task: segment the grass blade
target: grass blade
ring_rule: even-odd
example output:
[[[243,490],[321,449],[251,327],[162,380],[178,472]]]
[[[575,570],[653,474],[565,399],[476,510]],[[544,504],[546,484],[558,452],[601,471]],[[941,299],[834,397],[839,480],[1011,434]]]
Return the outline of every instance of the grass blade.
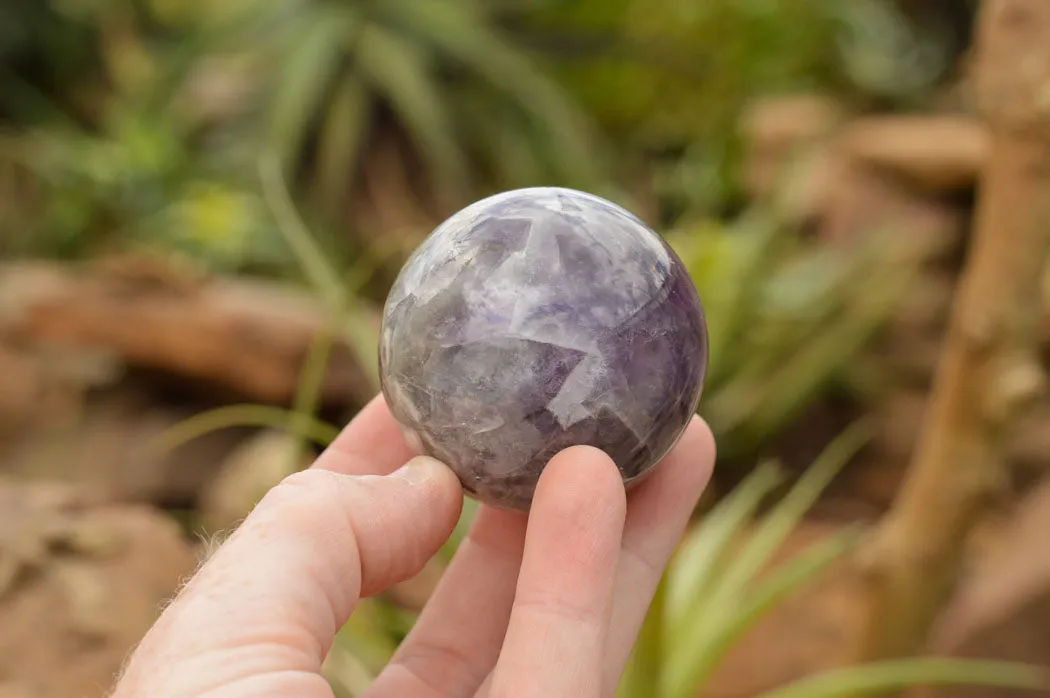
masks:
[[[389,661],[397,647],[396,643],[390,632],[389,622],[385,610],[386,601],[378,598],[369,598],[360,601],[345,625],[337,633],[334,644],[350,651],[359,659],[373,676],[377,675]]]
[[[425,39],[447,56],[484,78],[492,85],[515,100],[545,126],[563,159],[583,181],[598,181],[597,157],[591,148],[584,118],[556,83],[550,80],[521,52],[513,48],[506,39],[493,32],[483,13],[471,10],[468,6],[457,6],[432,0],[388,0],[383,4],[391,18]]]
[[[833,698],[872,695],[919,685],[981,685],[1045,691],[1050,687],[1050,677],[1044,669],[1020,663],[957,659],[916,658],[881,662],[829,671],[761,694],[760,698]]]
[[[753,579],[797,525],[834,477],[868,440],[870,430],[868,424],[862,421],[849,427],[831,442],[800,478],[796,484],[765,520],[721,581],[720,588],[714,595],[719,598],[732,598],[737,596]]]
[[[318,113],[328,88],[338,71],[346,42],[355,25],[355,17],[347,12],[337,13],[322,11],[316,14],[295,38],[292,49],[283,66],[271,101],[267,139],[270,148],[279,154],[283,165],[291,167],[301,150],[312,122]]]
[[[718,504],[688,536],[674,557],[669,576],[668,604],[672,615],[680,624],[700,615],[712,581],[725,560],[735,537],[752,517],[762,501],[783,479],[773,462],[766,462],[759,466],[738,486]]]
[[[346,292],[342,281],[327,260],[325,253],[317,244],[298,215],[283,179],[279,160],[272,156],[263,156],[259,162],[260,177],[266,199],[277,222],[277,227],[302,268],[307,279],[320,295],[330,312],[340,314],[346,302]]]
[[[447,563],[451,561],[468,534],[480,507],[479,503],[475,498],[467,497],[463,501],[463,510],[454,530],[439,552],[440,558]]]
[[[294,434],[299,433],[296,427],[299,422],[308,420],[314,417],[319,405],[331,350],[333,337],[328,327],[324,326],[319,331],[311,343],[301,369],[295,396],[293,402],[293,409],[290,419],[291,425],[289,430]],[[290,455],[290,469],[297,469],[307,446],[307,439],[299,438]]]
[[[720,338],[710,351],[711,355],[730,356],[728,348],[738,344],[741,333],[746,332],[756,316],[756,311],[766,287],[764,279],[772,273],[786,241],[789,237],[774,220],[754,210],[741,224],[744,229],[735,231],[740,240],[745,241],[740,273],[735,276],[728,300],[727,324]]]
[[[631,657],[616,694],[617,698],[661,698],[664,694],[662,675],[665,655],[665,625],[667,618],[667,576],[665,575],[658,586],[645,618]]]
[[[862,283],[857,288],[858,298],[842,315],[842,319],[835,323],[832,330],[821,334],[787,361],[765,388],[767,399],[757,406],[748,421],[746,440],[759,443],[776,432],[778,428],[794,415],[842,368],[850,361],[892,314],[915,275],[915,269],[907,268],[899,271],[880,270],[869,275],[870,283]]]
[[[260,158],[259,168],[265,196],[278,223],[278,227],[296,258],[309,282],[320,296],[335,326],[341,329],[343,337],[354,354],[359,366],[374,389],[378,389],[378,329],[371,329],[374,325],[365,306],[353,298],[351,291],[326,258],[325,253],[312,237],[297,213],[281,174],[279,163],[272,155]]]
[[[381,322],[379,314],[363,302],[355,298],[350,298],[344,307],[340,327],[342,331],[342,336],[355,358],[359,368],[369,384],[372,396],[380,389],[379,358],[380,326]]]
[[[317,150],[318,163],[317,178],[320,200],[328,210],[337,213],[340,206],[344,203],[354,170],[360,160],[371,120],[372,99],[361,76],[355,73],[348,73],[337,87],[323,125]]]
[[[437,188],[455,191],[464,191],[467,181],[467,168],[444,103],[432,75],[427,55],[417,46],[376,24],[370,24],[359,36],[356,54],[361,69],[378,91],[384,94],[438,177]]]
[[[250,404],[225,406],[200,413],[181,421],[158,436],[158,446],[165,450],[170,450],[207,433],[220,429],[241,426],[267,427],[282,430],[291,430],[297,435],[323,446],[332,442],[339,433],[339,429],[310,415],[296,415],[293,411],[277,407]]]
[[[713,639],[707,653],[713,663],[722,658],[730,647],[770,611],[854,547],[859,537],[857,529],[849,529],[830,536],[808,547],[755,589],[749,601],[733,615],[732,620],[724,626],[718,636]]]
[[[734,622],[743,593],[838,472],[867,440],[869,431],[866,422],[859,422],[848,428],[827,446],[822,453],[757,529],[734,562],[717,581],[706,600],[703,614],[691,618],[676,646],[683,648],[669,666],[670,695],[676,698],[688,698],[698,692],[720,656],[718,640]]]

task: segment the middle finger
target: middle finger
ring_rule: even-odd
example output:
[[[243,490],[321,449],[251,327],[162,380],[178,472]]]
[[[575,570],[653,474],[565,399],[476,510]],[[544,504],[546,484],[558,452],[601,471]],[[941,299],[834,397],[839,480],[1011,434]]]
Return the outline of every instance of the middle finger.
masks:
[[[614,462],[600,450],[588,447],[572,447],[555,456],[540,477],[530,515],[525,547],[514,604],[501,652],[492,676],[490,692],[493,696],[598,698],[603,693],[602,662],[625,518],[626,500],[622,479]]]
[[[498,510],[483,506],[415,625],[388,664],[366,693],[364,697],[407,696],[430,698],[472,695],[496,662],[509,619],[523,551],[527,518],[522,513]]]

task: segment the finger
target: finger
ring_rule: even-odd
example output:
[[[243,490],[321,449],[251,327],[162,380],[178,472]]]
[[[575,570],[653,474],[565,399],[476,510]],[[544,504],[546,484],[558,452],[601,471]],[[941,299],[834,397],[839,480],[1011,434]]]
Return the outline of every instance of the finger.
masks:
[[[518,517],[512,538],[503,524],[490,527],[489,517],[508,517],[507,513],[483,509],[416,625],[367,696],[408,695],[427,697],[468,695],[475,689],[484,696],[489,682],[478,683],[491,668],[503,639],[520,560],[524,521]],[[714,458],[714,442],[706,423],[696,417],[674,450],[662,461],[653,475],[630,494],[621,561],[618,571],[613,617],[606,653],[606,686],[614,685],[619,679],[663,569],[669,559],[710,476]],[[499,622],[478,623],[481,615]],[[507,555],[506,543],[514,543],[511,555]]]
[[[503,647],[491,680],[491,695],[524,698],[531,696],[585,698],[602,695],[602,660],[624,524],[626,501],[621,475],[612,460],[598,449],[578,445],[562,452],[553,458],[540,478],[530,514],[523,558],[513,607]]]
[[[620,559],[616,577],[613,612],[604,657],[605,687],[612,687],[618,684],[662,575],[710,478],[715,458],[715,443],[709,427],[701,418],[695,416],[682,438],[669,455],[664,458],[652,475],[630,493]]]
[[[417,698],[437,698],[472,695],[496,663],[510,616],[523,550],[527,519],[524,514],[482,507],[468,534],[412,630],[399,647],[391,661],[365,694],[365,698],[392,696],[413,696]]]
[[[360,410],[329,446],[320,455],[312,467],[347,474],[387,474],[417,455],[408,445],[382,394],[379,394]]]
[[[451,470],[430,458],[419,458],[390,476],[349,476],[314,468],[292,475],[268,493],[229,540],[214,555],[155,624],[133,656],[116,696],[199,696],[213,686],[250,686],[263,674],[272,676],[282,690],[273,689],[275,695],[315,695],[320,667],[337,630],[346,622],[359,598],[416,574],[449,536],[461,510],[462,490]]]

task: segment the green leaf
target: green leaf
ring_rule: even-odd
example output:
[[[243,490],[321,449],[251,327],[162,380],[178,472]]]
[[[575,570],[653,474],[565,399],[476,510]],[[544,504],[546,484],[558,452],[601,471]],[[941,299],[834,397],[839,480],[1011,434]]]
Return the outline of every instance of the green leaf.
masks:
[[[260,176],[266,197],[280,230],[307,278],[324,303],[331,319],[355,355],[358,364],[374,390],[378,390],[378,327],[364,304],[353,297],[350,290],[328,260],[323,249],[316,242],[299,216],[282,177],[276,159],[264,156],[259,161]]]
[[[407,130],[439,177],[436,186],[449,192],[464,191],[467,183],[467,167],[455,138],[450,118],[433,74],[434,66],[429,55],[419,46],[376,24],[370,24],[359,34],[355,55],[362,71],[371,82],[376,90],[385,95]]]
[[[463,508],[456,526],[449,538],[438,553],[446,563],[451,561],[467,536],[481,506],[477,500],[471,497],[466,497],[463,501]]]
[[[320,134],[317,152],[318,161],[317,176],[320,199],[328,209],[335,212],[345,204],[353,173],[360,160],[369,126],[371,122],[373,101],[361,76],[355,72],[350,72],[341,80],[332,99]]]
[[[766,462],[759,466],[738,486],[718,503],[688,535],[676,553],[669,569],[669,593],[668,605],[675,620],[673,631],[675,636],[700,613],[717,574],[732,551],[731,546],[737,536],[752,517],[762,501],[781,481],[781,476],[773,462]],[[676,640],[672,645],[681,646]]]
[[[0,104],[8,114],[25,123],[50,121],[72,130],[79,128],[76,121],[67,114],[54,99],[46,94],[36,85],[18,72],[12,70],[6,66],[0,64]]]
[[[758,527],[739,554],[719,577],[706,596],[702,610],[689,618],[689,623],[675,642],[680,651],[672,658],[668,669],[669,695],[678,698],[688,698],[699,691],[720,656],[719,638],[733,626],[745,591],[754,578],[767,563],[833,478],[867,440],[869,431],[866,422],[858,422],[847,429],[828,445],[823,452]]]
[[[298,415],[293,411],[282,408],[262,405],[246,404],[225,406],[200,413],[182,421],[164,431],[157,439],[159,447],[165,450],[173,449],[184,443],[216,430],[239,426],[253,426],[287,430],[296,435],[324,446],[332,442],[340,432],[338,428],[309,415]]]
[[[871,93],[904,101],[919,99],[930,90],[952,64],[950,41],[943,29],[939,32],[928,27],[921,31],[896,4],[871,0],[856,0],[850,3],[835,3],[833,13],[839,21],[837,42],[844,72],[860,88]]]
[[[856,356],[898,308],[918,270],[920,257],[907,236],[883,234],[874,229],[850,249],[829,250],[803,243],[781,248],[766,280],[752,282],[760,285],[760,292],[749,292],[758,298],[742,321],[749,329],[723,350],[722,360],[712,359],[713,371],[701,410],[719,438],[720,452],[728,458],[739,458],[773,436],[806,405],[849,370]],[[682,241],[677,244],[686,251],[691,273],[699,273],[701,280],[712,277],[710,266],[715,265],[716,288],[700,288],[709,309],[711,334],[728,333],[734,323],[725,319],[735,315],[732,290],[748,267],[751,252],[746,227],[740,236],[702,232],[707,244]],[[722,252],[704,252],[721,246],[729,249]]]
[[[726,624],[707,650],[708,656],[721,659],[734,643],[739,639],[767,613],[854,547],[859,538],[858,530],[848,529],[832,535],[808,547],[757,587],[749,596],[749,601],[735,612],[730,622]]]
[[[831,698],[873,695],[920,685],[980,685],[1045,691],[1050,688],[1050,677],[1044,669],[1020,663],[958,659],[917,658],[879,662],[825,672],[761,694],[760,698]]]
[[[300,154],[308,132],[321,106],[332,81],[337,75],[349,41],[359,21],[354,14],[345,10],[339,11],[318,11],[311,15],[301,29],[287,37],[292,47],[283,64],[278,67],[278,82],[271,99],[267,140],[269,148],[279,155],[283,165],[290,166]]]
[[[749,331],[756,316],[756,309],[762,299],[765,286],[763,279],[771,274],[789,236],[776,222],[757,209],[744,219],[740,228],[734,231],[738,248],[742,248],[742,260],[738,267],[741,271],[736,276],[729,295],[726,314],[727,322],[718,338],[713,336],[712,354],[729,355],[729,347],[737,344],[742,333]]]
[[[329,684],[334,698],[355,698],[364,694],[375,679],[376,675],[357,655],[353,650],[336,641],[331,648],[322,665],[322,674]]]
[[[341,312],[341,322],[342,336],[353,353],[358,366],[368,381],[373,395],[380,389],[380,381],[378,365],[378,351],[380,336],[380,322],[377,314],[363,302],[353,298],[348,298]]]
[[[301,369],[293,404],[293,413],[292,420],[308,420],[314,417],[320,402],[332,347],[332,334],[328,327],[323,327],[312,340]],[[300,439],[290,455],[290,468],[297,468],[307,445],[304,439]]]
[[[665,645],[665,624],[668,617],[667,610],[667,587],[668,579],[666,574],[659,583],[638,636],[638,638],[617,690],[616,698],[658,698],[663,695],[663,671],[667,649]]]
[[[853,290],[856,295],[835,322],[805,345],[795,355],[784,362],[773,378],[765,384],[766,397],[750,415],[747,431],[747,439],[758,442],[768,438],[801,409],[840,370],[848,363],[892,314],[906,291],[916,270],[907,266],[893,271],[880,264],[877,277],[874,271],[866,278],[871,282],[856,285]]]
[[[359,601],[348,621],[336,636],[336,644],[349,650],[365,664],[373,675],[377,675],[387,663],[396,650],[396,643],[390,632],[390,618],[386,608],[387,604],[382,598],[369,598]]]
[[[809,467],[791,490],[764,521],[720,582],[719,588],[713,596],[719,599],[734,599],[766,564],[834,477],[868,440],[870,433],[868,424],[862,421],[850,426],[832,441]]]
[[[260,177],[265,197],[277,222],[277,226],[308,280],[322,299],[330,313],[338,317],[343,311],[347,300],[347,292],[340,277],[330,264],[325,253],[316,242],[299,216],[283,179],[279,161],[271,155],[263,155],[259,161]]]
[[[465,85],[452,95],[458,107],[457,115],[460,121],[461,133],[472,134],[468,142],[492,174],[494,187],[511,188],[530,185],[543,180],[545,176],[540,157],[522,126],[522,114],[511,105],[482,90],[472,89],[470,85]]]
[[[728,335],[733,324],[742,321],[732,317],[742,274],[742,249],[746,244],[745,236],[737,235],[722,221],[705,220],[701,222],[679,227],[669,232],[665,237],[682,259],[703,301],[711,347],[705,400],[705,404],[717,393],[721,384],[739,362],[739,345],[733,346],[731,351],[726,348],[727,344],[722,338]]]
[[[521,52],[512,47],[505,38],[493,31],[483,13],[472,11],[467,6],[432,0],[387,0],[382,4],[393,20],[410,29],[419,36],[424,37],[443,53],[485,78],[492,85],[512,98],[544,124],[565,162],[572,164],[578,178],[591,179],[597,177],[595,152],[589,146],[589,137],[582,114],[554,82],[550,80]]]

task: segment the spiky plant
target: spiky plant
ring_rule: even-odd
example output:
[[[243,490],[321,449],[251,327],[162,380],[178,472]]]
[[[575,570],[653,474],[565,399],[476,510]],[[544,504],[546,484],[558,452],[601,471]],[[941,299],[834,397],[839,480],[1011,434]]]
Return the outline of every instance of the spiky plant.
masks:
[[[284,0],[250,4],[245,11],[208,30],[210,49],[223,54],[247,53],[263,69],[262,86],[258,93],[261,118],[255,124],[266,148],[278,154],[286,170],[303,174],[307,184],[331,206],[341,205],[376,135],[391,128],[413,145],[413,163],[420,163],[432,190],[456,202],[476,191],[483,178],[487,186],[508,187],[548,180],[584,187],[600,186],[605,180],[586,115],[504,30],[495,11],[485,3],[457,0]]]

